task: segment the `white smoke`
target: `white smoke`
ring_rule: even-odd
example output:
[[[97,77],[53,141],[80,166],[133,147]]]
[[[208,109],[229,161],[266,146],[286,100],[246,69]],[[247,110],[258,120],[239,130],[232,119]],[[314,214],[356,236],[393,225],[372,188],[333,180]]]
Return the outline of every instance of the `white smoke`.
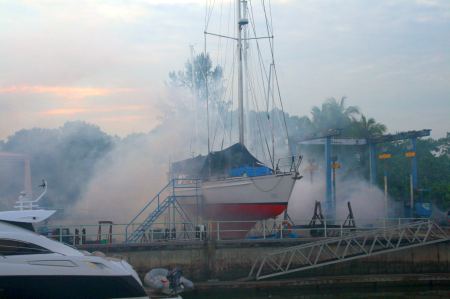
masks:
[[[114,150],[101,160],[97,167],[94,177],[86,188],[84,195],[70,210],[70,218],[77,222],[94,223],[99,220],[111,220],[117,223],[128,223],[144,206],[167,182],[170,163],[179,160],[190,157],[192,153],[191,143],[193,136],[194,119],[192,110],[189,106],[190,96],[174,91],[170,91],[161,106],[165,116],[160,125],[149,133],[129,136],[117,144]]]
[[[338,223],[344,221],[347,217],[349,213],[347,202],[350,202],[357,223],[379,223],[381,219],[385,217],[384,194],[382,190],[359,177],[355,177],[343,179],[339,178],[339,173],[337,173],[336,190],[336,218]],[[325,176],[324,171],[316,171],[312,181],[308,172],[301,173],[306,176],[297,182],[293,191],[289,204],[288,213],[292,220],[297,224],[304,224],[309,222],[313,216],[315,201],[321,202],[323,216],[326,216],[326,210],[325,199],[326,195]]]

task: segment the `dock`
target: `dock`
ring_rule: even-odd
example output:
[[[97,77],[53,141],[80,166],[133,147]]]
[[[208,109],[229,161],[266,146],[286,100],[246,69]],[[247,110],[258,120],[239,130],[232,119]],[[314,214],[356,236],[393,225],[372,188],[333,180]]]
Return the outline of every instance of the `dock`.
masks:
[[[428,274],[408,274],[358,275],[306,277],[299,279],[281,279],[266,281],[217,281],[197,282],[195,286],[197,291],[203,291],[233,289],[263,289],[286,288],[304,289],[356,287],[378,287],[401,286],[450,286],[450,273],[430,273]]]

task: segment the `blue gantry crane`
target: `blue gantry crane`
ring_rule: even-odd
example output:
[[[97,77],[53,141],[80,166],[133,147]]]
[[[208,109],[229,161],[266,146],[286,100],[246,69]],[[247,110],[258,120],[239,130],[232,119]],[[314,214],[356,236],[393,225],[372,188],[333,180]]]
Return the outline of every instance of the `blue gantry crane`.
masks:
[[[337,138],[341,133],[340,129],[331,130],[326,134],[303,139],[297,142],[298,145],[324,145],[325,161],[325,180],[326,184],[325,205],[326,219],[335,219],[336,207],[332,197],[333,192],[332,171],[333,164],[332,157],[332,146],[369,146],[369,166],[370,184],[376,184],[377,162],[377,145],[380,144],[409,139],[411,143],[411,149],[406,155],[411,158],[411,178],[412,190],[417,190],[418,186],[418,172],[416,146],[417,146],[417,138],[430,136],[431,130],[429,129],[414,131],[401,132],[393,134],[388,134],[371,138],[363,138],[359,139],[351,138]],[[410,205],[414,206],[413,198],[413,194],[411,194],[411,201]]]

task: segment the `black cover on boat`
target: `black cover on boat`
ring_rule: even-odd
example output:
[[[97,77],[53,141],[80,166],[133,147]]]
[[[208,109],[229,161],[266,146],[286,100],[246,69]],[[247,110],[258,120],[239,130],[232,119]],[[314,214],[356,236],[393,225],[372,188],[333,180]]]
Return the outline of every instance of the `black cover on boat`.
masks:
[[[258,160],[249,152],[245,146],[239,143],[237,143],[221,151],[213,152],[208,155],[201,171],[202,178],[206,178],[210,176],[228,176],[230,169],[242,167],[254,167],[263,166],[265,165]]]
[[[172,163],[171,168],[172,174],[176,177],[181,176],[194,179],[195,178],[199,178],[200,176],[201,170],[205,162],[206,156],[203,156],[199,155],[199,156],[192,158]]]
[[[198,178],[207,179],[208,177],[227,176],[229,175],[229,171],[234,168],[245,167],[255,167],[266,166],[257,159],[249,152],[245,146],[239,143],[237,143],[221,151],[212,152],[206,156],[198,156],[194,158],[172,163],[172,171],[174,175],[181,174],[193,178]]]

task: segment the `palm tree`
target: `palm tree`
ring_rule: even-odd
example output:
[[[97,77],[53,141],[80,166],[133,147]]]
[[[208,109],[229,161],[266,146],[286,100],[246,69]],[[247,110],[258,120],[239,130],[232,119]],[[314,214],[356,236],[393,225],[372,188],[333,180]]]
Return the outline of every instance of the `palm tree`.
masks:
[[[330,98],[325,101],[320,108],[316,106],[312,108],[311,113],[312,117],[311,121],[317,133],[321,132],[325,132],[331,129],[343,129],[345,133],[355,116],[360,114],[358,107],[354,106],[346,106],[346,97],[342,97],[339,101],[334,98]]]
[[[386,132],[387,128],[384,124],[376,122],[377,121],[373,118],[369,118],[367,119],[365,115],[361,114],[361,116],[359,120],[355,119],[353,119],[351,132],[354,137],[366,138],[370,138],[382,135]]]

